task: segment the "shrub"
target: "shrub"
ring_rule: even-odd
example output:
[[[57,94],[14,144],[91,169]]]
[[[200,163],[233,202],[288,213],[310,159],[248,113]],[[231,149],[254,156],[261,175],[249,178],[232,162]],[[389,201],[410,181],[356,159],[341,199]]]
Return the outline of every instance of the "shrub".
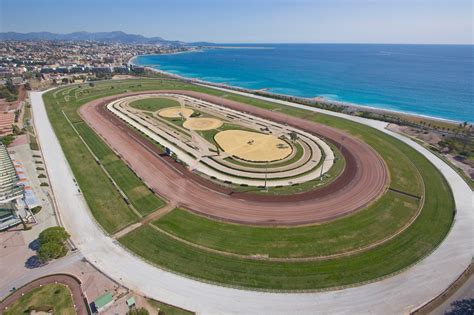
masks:
[[[10,145],[13,141],[14,140],[14,136],[12,135],[9,135],[5,136],[1,138],[0,137],[0,142],[4,144],[6,146]]]
[[[146,309],[142,307],[143,308],[136,308],[132,309],[127,312],[127,315],[149,315],[149,313]]]
[[[48,183],[44,182],[39,185],[43,187],[47,187],[50,185]]]
[[[33,207],[31,210],[32,213],[35,214],[39,213],[41,211],[42,207],[40,206],[35,206],[37,207]]]
[[[46,175],[44,174],[40,174],[39,173],[38,178],[46,178]]]

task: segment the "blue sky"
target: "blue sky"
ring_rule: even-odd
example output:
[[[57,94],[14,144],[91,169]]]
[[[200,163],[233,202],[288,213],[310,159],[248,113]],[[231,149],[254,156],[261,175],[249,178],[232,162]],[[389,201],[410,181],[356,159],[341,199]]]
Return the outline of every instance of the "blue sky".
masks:
[[[206,41],[236,43],[242,42],[271,43],[302,42],[315,43],[319,42],[354,43],[446,43],[451,44],[462,43],[473,44],[474,11],[471,0],[239,0],[94,0],[0,0],[0,31],[16,31],[20,32],[43,31],[62,33],[77,31],[107,31],[118,30],[148,36],[160,36],[168,39],[190,41]]]

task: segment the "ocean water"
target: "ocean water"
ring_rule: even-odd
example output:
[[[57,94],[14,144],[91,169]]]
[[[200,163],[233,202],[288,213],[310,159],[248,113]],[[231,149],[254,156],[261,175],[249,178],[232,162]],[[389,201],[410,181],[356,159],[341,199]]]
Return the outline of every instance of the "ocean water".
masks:
[[[474,122],[474,45],[372,45],[350,44],[315,44],[239,45],[243,48],[209,49],[197,52],[163,55],[154,55],[140,56],[134,60],[134,64],[147,66],[183,76],[252,89],[267,89],[272,92],[305,97],[323,96],[328,99],[361,105],[429,116],[452,120]]]

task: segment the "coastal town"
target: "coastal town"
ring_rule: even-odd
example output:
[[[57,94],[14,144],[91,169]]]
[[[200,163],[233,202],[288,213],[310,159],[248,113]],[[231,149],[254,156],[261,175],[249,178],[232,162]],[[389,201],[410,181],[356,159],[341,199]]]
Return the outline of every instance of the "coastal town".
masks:
[[[45,80],[58,80],[67,79],[71,80],[82,75],[82,77],[87,76],[88,80],[114,74],[127,74],[133,71],[129,64],[130,59],[137,55],[173,53],[190,50],[195,48],[182,45],[136,44],[128,44],[115,42],[75,41],[0,41],[0,80],[11,79],[18,83],[25,79],[36,77]],[[144,70],[139,66],[135,71]]]

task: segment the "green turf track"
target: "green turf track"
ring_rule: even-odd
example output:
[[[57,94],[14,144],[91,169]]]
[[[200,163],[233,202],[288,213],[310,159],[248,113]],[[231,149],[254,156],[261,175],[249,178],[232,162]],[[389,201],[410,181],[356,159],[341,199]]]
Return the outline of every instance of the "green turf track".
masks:
[[[132,171],[113,153],[111,149],[106,146],[85,123],[80,123],[75,125],[76,128],[86,142],[91,148],[95,155],[99,158],[106,169],[115,181],[125,193],[133,205],[141,215],[146,215],[164,206],[165,202],[150,191]]]
[[[393,192],[388,192],[386,195],[365,210],[344,218],[325,224],[294,228],[266,227],[256,227],[215,221],[189,212],[181,209],[176,209],[152,224],[167,232],[180,238],[203,246],[221,251],[245,255],[259,255],[273,257],[300,257],[332,255],[358,249],[373,243],[397,232],[415,215],[419,203],[416,199]]]

